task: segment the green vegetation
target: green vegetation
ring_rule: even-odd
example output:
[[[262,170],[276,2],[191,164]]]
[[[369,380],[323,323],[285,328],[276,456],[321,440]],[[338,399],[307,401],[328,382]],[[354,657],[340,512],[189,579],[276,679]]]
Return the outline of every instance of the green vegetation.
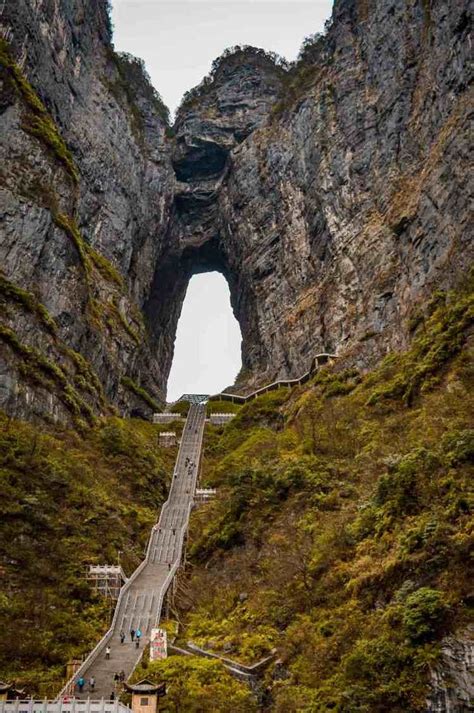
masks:
[[[86,248],[89,256],[92,262],[103,278],[109,282],[114,283],[120,288],[124,288],[124,281],[122,276],[109,260],[102,254],[97,251],[86,243]]]
[[[0,272],[0,297],[8,301],[14,301],[20,305],[29,312],[35,315],[39,320],[53,336],[57,334],[57,324],[49,313],[45,306],[38,300],[34,294],[19,287],[10,281]]]
[[[87,249],[87,245],[80,232],[74,219],[66,214],[60,213],[54,213],[53,218],[57,226],[62,229],[71,240],[75,247],[80,257],[81,262],[87,275],[90,269],[90,263]]]
[[[112,80],[107,77],[103,77],[103,82],[120,105],[128,109],[131,129],[138,142],[142,145],[144,138],[145,125],[143,114],[140,108],[140,99],[145,97],[166,125],[166,130],[169,130],[169,110],[164,103],[161,96],[153,86],[143,61],[127,53],[117,53],[111,48],[109,52],[109,57],[116,71]]]
[[[465,332],[468,327],[474,320],[474,299],[472,294],[467,294],[454,302],[450,302],[447,295],[437,293],[431,304],[435,309],[434,313],[426,319],[424,333],[416,337],[411,350],[394,361],[393,357],[388,357],[382,365],[383,381],[388,382],[373,390],[367,403],[372,405],[383,399],[401,399],[410,404],[422,388],[429,388],[434,384],[444,364],[457,354],[463,345]],[[443,310],[443,320],[439,319],[440,300],[445,303]]]
[[[63,368],[51,361],[39,350],[21,343],[13,329],[0,324],[0,339],[18,356],[17,367],[19,372],[27,381],[42,386],[49,391],[57,394],[60,399],[80,425],[84,417],[89,423],[93,423],[95,418],[91,407],[82,397],[71,383]]]
[[[328,44],[325,34],[315,33],[306,37],[302,44],[296,61],[288,67],[288,71],[283,78],[283,83],[279,98],[272,108],[272,116],[278,117],[295,105],[299,98],[309,94],[318,81],[321,82],[318,99],[324,104],[328,104],[333,101],[334,88],[330,80],[328,69],[332,62],[332,58],[328,51]],[[329,31],[332,21],[328,20],[325,25],[325,33]]]
[[[115,317],[123,328],[136,344],[140,345],[142,341],[138,332],[134,327],[130,325],[120,309],[116,304],[113,304],[112,311]]]
[[[182,638],[250,664],[276,647],[287,676],[275,681],[269,672],[263,683],[271,693],[267,709],[280,712],[337,710],[344,713],[424,710],[429,667],[435,664],[440,651],[439,642],[444,635],[463,628],[473,615],[469,607],[470,577],[466,564],[472,541],[472,505],[474,376],[471,352],[465,338],[470,328],[472,292],[468,285],[461,292],[439,295],[427,306],[410,351],[387,358],[376,370],[364,377],[354,370],[321,369],[306,386],[269,393],[243,406],[228,426],[207,428],[203,468],[206,484],[218,487],[218,499],[194,513],[190,541],[194,568],[190,583],[181,597]]]
[[[97,269],[103,278],[123,289],[124,283],[123,278],[115,267],[100,253],[95,250],[86,242],[82,236],[74,218],[63,213],[57,212],[53,212],[53,218],[57,226],[65,232],[74,244],[77,250],[86,273],[90,273],[92,265]]]
[[[145,402],[154,412],[161,412],[162,410],[160,405],[145,389],[134,382],[131,378],[127,377],[121,377],[121,384],[130,391]]]
[[[64,167],[67,173],[76,185],[79,180],[79,175],[72,156],[66,144],[60,134],[53,120],[40,99],[12,57],[8,44],[5,40],[0,38],[0,63],[4,70],[7,79],[21,97],[26,107],[22,125],[25,131],[36,137]]]
[[[178,109],[180,111],[191,108],[197,101],[201,97],[207,94],[210,90],[222,66],[232,64],[239,65],[250,57],[256,58],[261,64],[267,67],[271,66],[280,77],[283,77],[288,69],[289,65],[286,59],[273,52],[247,45],[237,45],[228,48],[217,58],[213,61],[210,73],[204,77],[198,85],[185,93]]]
[[[96,373],[88,361],[78,352],[70,348],[64,347],[61,349],[68,359],[73,363],[75,371],[73,378],[75,385],[81,390],[87,391],[97,398],[100,405],[106,411],[111,409],[106,398],[102,384]]]
[[[210,400],[207,404],[207,414],[222,413],[236,413],[241,409],[241,404],[235,403],[225,400]]]
[[[178,711],[186,711],[186,713],[201,713],[201,711],[212,711],[216,713],[251,713],[257,710],[255,701],[247,685],[235,680],[220,662],[194,657],[186,657],[172,656],[164,661],[142,665],[134,674],[133,680],[139,680],[144,677],[167,683],[167,695],[160,702],[160,711],[167,713],[174,713]]]
[[[190,404],[188,401],[184,400],[183,401],[179,401],[171,406],[170,409],[173,413],[179,414],[180,416],[185,417],[187,416],[189,410]]]
[[[0,624],[3,633],[0,643],[0,680],[14,680],[39,696],[54,696],[65,676],[65,661],[88,652],[107,627],[111,612],[109,603],[93,593],[85,578],[86,567],[90,564],[116,564],[118,557],[127,574],[131,573],[141,560],[150,528],[163,501],[176,453],[175,449],[158,449],[157,427],[140,420],[105,419],[80,434],[74,431],[19,422],[0,414],[0,559],[4,584],[0,598]]]

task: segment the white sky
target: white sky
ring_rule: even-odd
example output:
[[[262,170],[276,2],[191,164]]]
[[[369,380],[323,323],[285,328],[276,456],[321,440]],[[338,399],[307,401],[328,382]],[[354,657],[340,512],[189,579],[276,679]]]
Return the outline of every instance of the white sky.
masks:
[[[174,112],[185,92],[199,83],[210,70],[212,61],[228,47],[238,44],[248,44],[274,51],[290,60],[294,59],[305,36],[322,30],[331,13],[332,0],[113,0],[114,43],[117,51],[125,51],[143,59],[154,86],[161,94],[166,105]],[[178,329],[175,356],[169,381],[168,400],[172,400],[187,392],[215,393],[232,383],[240,367],[240,332],[231,311],[227,284],[222,276],[211,273],[196,276],[190,283]]]
[[[241,343],[240,327],[231,312],[229,288],[225,279],[221,274],[213,272],[195,275],[190,281],[178,326],[174,358],[168,385],[168,401],[174,401],[184,393],[216,393],[233,383],[241,365],[240,353]]]
[[[129,52],[143,59],[155,87],[159,91],[168,107],[173,111],[179,103],[185,91],[198,84],[209,71],[212,61],[228,47],[238,44],[248,44],[275,51],[290,60],[295,58],[304,37],[315,32],[323,30],[324,22],[331,14],[332,0],[112,0],[113,7],[114,41],[117,50]]]

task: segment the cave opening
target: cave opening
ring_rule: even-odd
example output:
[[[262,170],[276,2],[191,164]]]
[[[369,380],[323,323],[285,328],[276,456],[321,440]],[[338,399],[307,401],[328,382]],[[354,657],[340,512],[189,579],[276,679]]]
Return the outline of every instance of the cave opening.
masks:
[[[168,402],[173,402],[185,393],[217,393],[233,383],[241,367],[241,349],[242,337],[240,327],[231,307],[229,284],[221,271],[196,272],[190,277],[178,322],[171,369],[168,380],[167,397]]]

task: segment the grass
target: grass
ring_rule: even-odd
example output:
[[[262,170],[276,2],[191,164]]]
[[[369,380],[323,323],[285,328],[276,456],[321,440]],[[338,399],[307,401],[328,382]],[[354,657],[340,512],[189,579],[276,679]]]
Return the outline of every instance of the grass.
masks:
[[[93,264],[105,280],[116,285],[120,288],[124,288],[124,280],[122,276],[109,260],[103,255],[94,249],[86,243],[86,249]]]
[[[53,219],[57,226],[66,233],[75,247],[79,255],[81,263],[87,275],[89,275],[90,269],[90,261],[87,246],[73,218],[63,213],[58,212],[53,214]]]
[[[371,392],[366,404],[373,405],[387,399],[399,399],[410,405],[423,388],[429,388],[430,380],[438,375],[445,364],[460,351],[463,345],[466,331],[474,320],[474,298],[471,291],[453,302],[453,296],[446,295],[442,296],[443,306],[426,319],[424,333],[415,338],[412,349],[404,355],[400,355],[395,362],[391,357],[382,366],[387,381]]]
[[[206,410],[207,414],[220,413],[236,413],[241,409],[241,404],[235,403],[229,401],[223,400],[212,400],[208,401]]]
[[[65,232],[75,246],[85,270],[89,275],[93,265],[99,272],[103,278],[121,288],[123,288],[124,284],[123,278],[114,266],[101,254],[95,250],[86,242],[82,236],[74,218],[63,213],[59,212],[53,212],[53,218],[57,226]]]
[[[80,433],[64,428],[20,422],[0,414],[0,556],[3,586],[0,595],[0,625],[4,634],[0,643],[0,679],[15,681],[37,697],[54,697],[65,677],[67,660],[82,656],[92,648],[107,627],[110,615],[110,603],[94,593],[84,576],[89,564],[115,564],[119,559],[128,576],[138,566],[158,509],[165,499],[176,449],[159,449],[156,426],[138,419],[126,420],[115,418],[103,419]]]
[[[76,373],[73,380],[77,383],[79,388],[90,392],[96,398],[103,409],[107,411],[110,407],[106,398],[102,384],[99,378],[89,362],[85,359],[83,355],[71,348],[64,347],[63,351],[69,360],[73,363]]]
[[[32,382],[44,386],[56,394],[76,419],[86,418],[89,423],[93,423],[95,419],[91,406],[84,400],[73,386],[64,370],[38,350],[22,343],[14,331],[8,327],[0,324],[0,338],[15,354],[18,358],[18,368],[23,377]]]
[[[46,108],[12,57],[8,43],[0,37],[0,62],[9,81],[23,101],[26,109],[21,127],[28,133],[37,138],[48,150],[58,162],[62,164],[73,183],[77,184],[79,180],[79,174],[71,153]]]

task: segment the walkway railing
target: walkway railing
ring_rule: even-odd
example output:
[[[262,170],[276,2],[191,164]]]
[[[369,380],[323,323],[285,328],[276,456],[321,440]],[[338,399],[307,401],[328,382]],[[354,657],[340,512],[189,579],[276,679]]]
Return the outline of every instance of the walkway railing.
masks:
[[[0,713],[130,713],[130,709],[117,700],[112,701],[102,699],[98,700],[84,699],[86,700],[72,699],[68,701],[60,700],[21,700],[17,699],[10,701],[0,701]]]
[[[151,560],[151,554],[154,532],[163,526],[162,522],[170,505],[168,499],[162,506],[158,522],[153,526],[148,541],[145,558],[133,573],[122,588],[118,597],[112,621],[109,629],[66,683],[58,695],[58,700],[73,694],[77,679],[84,675],[91,665],[98,657],[113,636],[122,603],[126,594],[134,582]],[[180,565],[184,542],[191,512],[193,505],[192,495],[186,513],[186,519],[179,532],[179,542],[178,549],[179,555],[171,566],[168,574],[160,589],[154,623],[156,628],[160,619],[164,598]],[[180,459],[181,450],[186,447],[186,439],[182,438],[173,475],[176,473],[177,465]],[[139,650],[133,669],[137,666],[143,654]],[[195,468],[193,483],[195,488],[199,468]]]
[[[278,380],[267,385],[246,395],[242,395],[224,392],[209,397],[208,401],[229,401],[235,403],[245,403],[267,392],[281,388],[290,387],[306,383],[318,369],[322,365],[327,363],[330,359],[337,358],[336,354],[322,353],[315,356],[311,362],[310,369],[301,376],[293,379],[282,380]]]

